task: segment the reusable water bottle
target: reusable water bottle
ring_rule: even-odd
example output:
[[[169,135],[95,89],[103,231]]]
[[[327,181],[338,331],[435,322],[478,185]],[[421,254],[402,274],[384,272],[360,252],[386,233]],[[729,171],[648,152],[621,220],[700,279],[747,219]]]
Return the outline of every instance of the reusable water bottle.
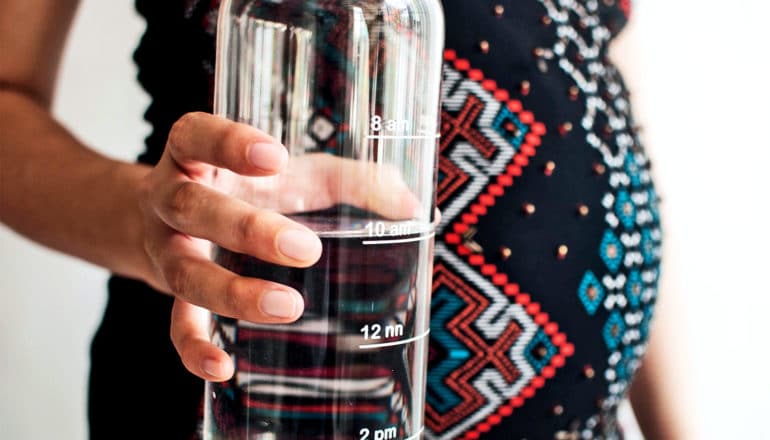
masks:
[[[319,262],[310,268],[281,267],[221,248],[214,248],[213,260],[236,273],[289,285],[301,293],[306,304],[303,316],[293,324],[263,325],[212,315],[212,340],[231,355],[236,369],[232,381],[206,384],[204,439],[302,439],[409,440],[422,438],[425,395],[437,169],[441,67],[444,37],[443,14],[439,0],[222,0],[219,14],[215,98],[215,113],[251,125],[279,139],[289,151],[288,165],[277,177],[243,177],[223,170],[216,176],[218,188],[259,208],[273,210],[309,227],[319,235],[324,249]]]

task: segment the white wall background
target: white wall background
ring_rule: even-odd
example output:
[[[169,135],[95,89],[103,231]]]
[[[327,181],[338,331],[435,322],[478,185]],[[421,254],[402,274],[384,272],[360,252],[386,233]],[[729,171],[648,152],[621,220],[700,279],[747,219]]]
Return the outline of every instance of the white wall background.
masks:
[[[764,0],[640,0],[636,2],[633,30],[624,44],[626,74],[634,85],[637,114],[645,127],[644,136],[655,165],[666,217],[666,264],[662,291],[684,310],[677,327],[691,362],[671,374],[690,384],[693,422],[699,429],[696,439],[770,439],[770,422],[766,419],[770,406],[770,257],[768,197],[770,168],[770,87],[768,22],[770,7]],[[85,412],[88,346],[104,305],[106,272],[40,248],[0,228],[0,433],[7,439],[86,439]],[[81,139],[109,155],[129,160],[135,157],[149,128],[140,119],[148,100],[135,83],[135,69],[129,57],[144,27],[129,1],[84,1],[77,19],[64,62],[55,112]]]

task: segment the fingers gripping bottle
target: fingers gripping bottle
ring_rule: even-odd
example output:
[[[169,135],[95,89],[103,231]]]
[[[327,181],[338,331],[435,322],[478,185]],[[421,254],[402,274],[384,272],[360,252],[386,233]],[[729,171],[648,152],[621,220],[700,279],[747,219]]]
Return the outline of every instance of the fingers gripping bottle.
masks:
[[[324,247],[320,260],[310,268],[282,267],[222,248],[214,248],[213,259],[232,272],[285,284],[301,292],[305,302],[305,313],[295,324],[256,324],[216,315],[212,316],[212,339],[231,355],[237,368],[232,381],[206,384],[204,435],[205,439],[308,439],[407,440],[422,438],[426,378],[433,243],[441,68],[444,37],[443,14],[439,0],[224,0],[219,9],[215,112],[230,119],[255,126],[281,141],[290,150],[287,168],[275,177],[242,177],[222,170],[216,177],[219,188],[261,209],[275,211],[307,226],[318,234]]]

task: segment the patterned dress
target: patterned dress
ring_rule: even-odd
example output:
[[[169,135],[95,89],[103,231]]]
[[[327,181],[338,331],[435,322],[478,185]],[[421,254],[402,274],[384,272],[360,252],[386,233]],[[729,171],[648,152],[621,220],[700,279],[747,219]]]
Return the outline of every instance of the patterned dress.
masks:
[[[447,34],[443,81],[438,203],[443,215],[436,241],[425,439],[622,439],[615,413],[644,354],[657,293],[661,239],[657,196],[651,180],[650,165],[639,140],[622,78],[607,57],[609,43],[625,24],[630,13],[629,0],[522,0],[492,1],[444,0]],[[89,414],[92,438],[115,438],[116,430],[143,438],[143,426],[159,424],[163,438],[191,438],[197,426],[202,383],[185,372],[167,337],[171,300],[134,281],[113,277],[106,315],[93,343]],[[136,54],[140,81],[154,99],[145,117],[154,127],[141,162],[157,163],[172,123],[185,112],[210,109],[218,0],[137,1],[137,8],[148,20],[148,29]],[[137,363],[152,356],[159,371],[143,371]],[[138,329],[134,322],[139,313],[147,323]],[[116,390],[115,377],[126,378]]]

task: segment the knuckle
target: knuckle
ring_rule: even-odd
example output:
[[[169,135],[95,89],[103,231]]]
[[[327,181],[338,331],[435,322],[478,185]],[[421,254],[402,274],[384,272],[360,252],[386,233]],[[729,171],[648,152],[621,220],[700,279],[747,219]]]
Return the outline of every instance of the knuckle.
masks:
[[[158,192],[156,189],[156,177],[151,174],[141,180],[138,189],[139,195],[138,206],[141,212],[146,216],[153,212],[153,208]]]
[[[198,112],[190,112],[192,113],[187,113],[180,117],[171,127],[168,138],[168,146],[171,151],[177,153],[182,151],[182,147],[187,143],[188,134],[194,124],[201,118],[201,114]]]
[[[254,237],[259,233],[263,226],[260,217],[255,214],[248,214],[241,217],[241,219],[237,222],[235,234],[236,238],[241,243],[254,240]]]
[[[174,294],[184,297],[189,296],[193,280],[193,275],[194,273],[192,261],[186,258],[178,258],[166,264],[163,274],[167,284]]]
[[[224,290],[223,300],[224,302],[223,306],[227,313],[235,315],[240,314],[249,309],[247,304],[245,304],[246,291],[246,287],[243,280],[239,276],[234,276],[227,281]]]
[[[168,146],[170,150],[174,151],[178,151],[180,145],[184,145],[184,135],[188,129],[188,127],[190,124],[190,118],[189,114],[184,115],[175,122],[174,123],[171,128],[168,137]]]
[[[191,209],[196,197],[196,193],[199,185],[191,181],[186,181],[177,185],[173,191],[168,201],[167,207],[171,215],[178,221],[184,219]]]
[[[214,150],[212,153],[219,164],[224,164],[233,161],[228,161],[232,151],[238,148],[241,144],[242,133],[239,124],[228,122],[226,122],[219,134],[217,141],[214,146]]]

